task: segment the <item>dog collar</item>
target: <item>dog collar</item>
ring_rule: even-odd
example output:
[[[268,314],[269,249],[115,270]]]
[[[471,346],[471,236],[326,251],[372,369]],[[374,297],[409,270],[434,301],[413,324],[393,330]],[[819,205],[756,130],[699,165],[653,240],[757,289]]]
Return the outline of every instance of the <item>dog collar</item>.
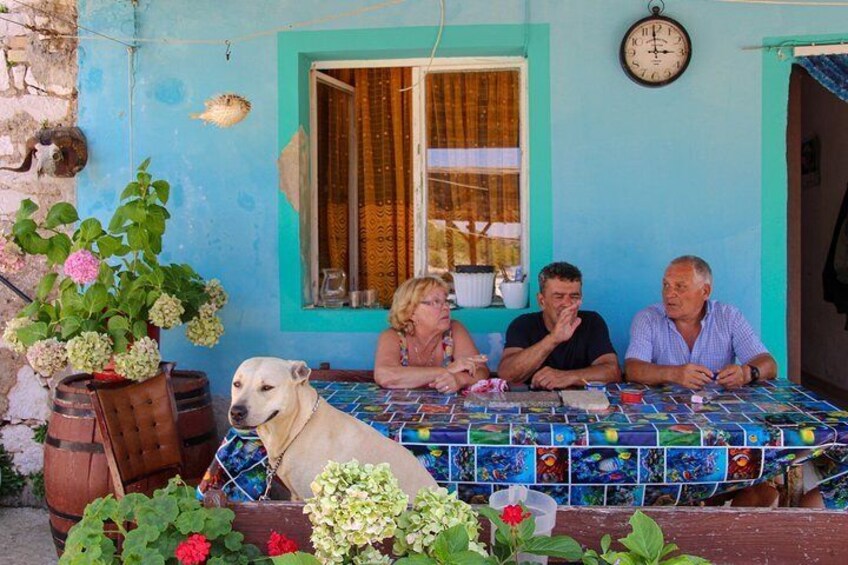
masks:
[[[266,469],[267,473],[266,480],[266,487],[264,493],[259,499],[260,501],[267,500],[273,480],[287,450],[296,440],[309,423],[314,415],[321,399],[320,394],[316,394],[316,399],[309,416],[307,420],[289,443],[275,459],[272,465],[268,465],[267,462],[271,459],[266,460]]]

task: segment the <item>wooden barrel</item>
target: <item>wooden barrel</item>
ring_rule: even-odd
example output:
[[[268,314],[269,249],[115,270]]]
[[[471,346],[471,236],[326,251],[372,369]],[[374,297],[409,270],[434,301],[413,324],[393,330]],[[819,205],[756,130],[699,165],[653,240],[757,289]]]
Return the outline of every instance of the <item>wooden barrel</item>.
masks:
[[[87,374],[76,374],[63,379],[55,390],[44,453],[45,496],[50,516],[50,527],[57,552],[61,554],[69,529],[81,519],[85,507],[90,501],[113,492],[101,438],[87,387],[92,377]],[[202,371],[175,371],[171,375],[178,413],[178,428],[182,437],[185,465],[184,474],[187,481],[194,484],[200,481],[205,470],[213,458],[218,442],[213,415],[208,381]]]

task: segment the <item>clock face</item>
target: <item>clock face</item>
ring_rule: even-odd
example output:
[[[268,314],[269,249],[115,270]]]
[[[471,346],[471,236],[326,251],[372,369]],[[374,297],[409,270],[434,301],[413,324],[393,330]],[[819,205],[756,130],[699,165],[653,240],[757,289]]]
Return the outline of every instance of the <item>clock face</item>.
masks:
[[[620,50],[620,58],[622,66],[630,78],[642,85],[654,87],[666,85],[677,79],[685,70],[691,58],[691,41],[684,27],[670,18],[655,15],[636,22],[628,31],[623,38]]]

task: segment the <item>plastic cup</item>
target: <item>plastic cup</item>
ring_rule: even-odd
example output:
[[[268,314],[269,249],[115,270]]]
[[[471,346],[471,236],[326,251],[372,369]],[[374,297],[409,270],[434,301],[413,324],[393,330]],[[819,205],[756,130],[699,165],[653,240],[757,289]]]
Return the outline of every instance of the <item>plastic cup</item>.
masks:
[[[527,307],[528,293],[528,285],[526,280],[524,281],[501,281],[500,288],[505,308],[510,309],[521,309]]]
[[[523,504],[526,508],[535,518],[535,536],[550,536],[556,520],[557,502],[551,497],[538,491],[531,490],[523,486],[510,486],[509,488],[495,492],[490,497],[488,505],[499,512],[507,505]],[[548,560],[547,556],[541,556],[519,553],[518,562],[527,562],[547,564]],[[493,529],[491,542],[494,544],[495,529]]]

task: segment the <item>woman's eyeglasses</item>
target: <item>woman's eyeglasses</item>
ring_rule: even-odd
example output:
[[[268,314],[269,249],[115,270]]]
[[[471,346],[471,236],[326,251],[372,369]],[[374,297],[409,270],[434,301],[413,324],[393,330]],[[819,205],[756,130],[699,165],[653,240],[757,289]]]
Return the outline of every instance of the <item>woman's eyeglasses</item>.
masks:
[[[447,306],[449,309],[450,304],[447,300],[443,299],[436,299],[432,300],[422,300],[420,303],[431,307],[439,310]]]

